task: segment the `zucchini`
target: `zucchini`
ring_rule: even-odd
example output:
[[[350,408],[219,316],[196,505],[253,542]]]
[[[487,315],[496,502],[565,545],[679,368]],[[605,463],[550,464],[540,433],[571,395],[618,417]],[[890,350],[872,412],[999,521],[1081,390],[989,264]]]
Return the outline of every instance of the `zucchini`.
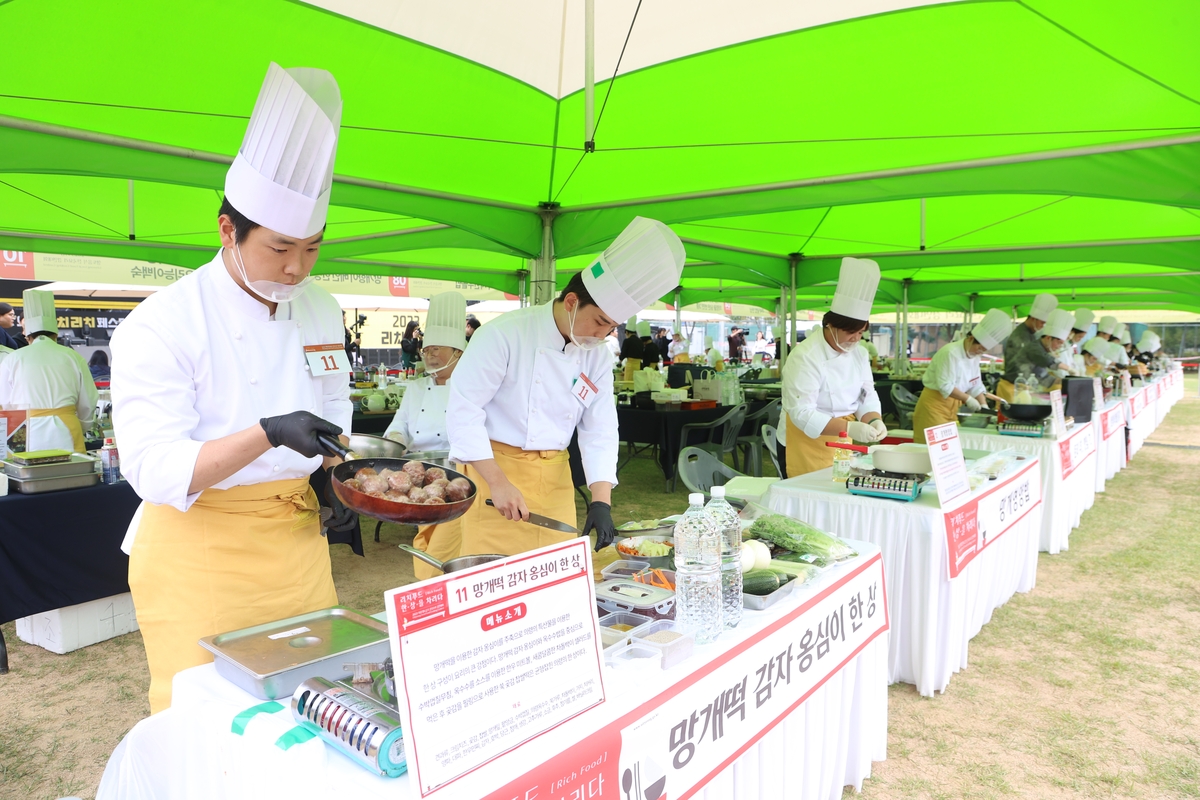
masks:
[[[755,569],[742,575],[743,593],[762,597],[768,595],[780,589],[780,579],[773,571],[765,569]]]

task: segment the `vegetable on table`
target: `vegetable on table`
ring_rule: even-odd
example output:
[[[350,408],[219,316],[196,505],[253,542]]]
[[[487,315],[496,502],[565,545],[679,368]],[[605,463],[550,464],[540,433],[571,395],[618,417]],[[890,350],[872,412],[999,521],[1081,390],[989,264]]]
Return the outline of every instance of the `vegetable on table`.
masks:
[[[826,562],[835,562],[858,555],[850,546],[839,538],[798,520],[776,514],[767,514],[756,519],[750,529],[751,535],[768,541],[785,550],[800,554],[810,554],[818,557]]]
[[[742,575],[743,593],[756,596],[766,596],[780,589],[780,581],[778,577],[773,571],[765,569],[756,569]]]

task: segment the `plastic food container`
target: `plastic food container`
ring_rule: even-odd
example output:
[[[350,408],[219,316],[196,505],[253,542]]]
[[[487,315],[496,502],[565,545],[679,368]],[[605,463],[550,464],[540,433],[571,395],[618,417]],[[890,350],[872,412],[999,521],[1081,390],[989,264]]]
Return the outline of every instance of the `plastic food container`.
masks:
[[[617,540],[617,547],[618,553],[622,558],[646,561],[652,566],[665,569],[671,569],[675,567],[674,558],[673,535],[643,535],[629,537]],[[636,549],[642,542],[653,541],[671,545],[671,551],[665,556],[653,556],[635,555],[630,552],[625,552],[624,548]]]
[[[662,652],[656,648],[637,643],[633,643],[615,649],[610,653],[606,654],[606,660],[614,669],[627,669],[640,670],[662,668]]]
[[[617,612],[604,615],[599,618],[599,623],[602,629],[614,630],[626,639],[640,632],[643,627],[655,620],[640,614],[625,612]],[[614,626],[629,626],[628,629]],[[608,634],[602,634],[602,638]]]
[[[614,645],[619,646],[624,644],[629,641],[628,633],[601,626],[600,629],[600,636],[602,645],[602,649],[606,650]]]
[[[649,560],[624,559],[615,561],[602,569],[601,574],[604,580],[623,578],[627,578],[647,568],[649,564]]]
[[[692,655],[694,647],[694,635],[685,633],[676,622],[668,620],[657,620],[642,628],[638,634],[633,637],[633,644],[651,647],[660,651],[662,655],[662,669],[669,669],[687,659]],[[654,641],[654,637],[665,633],[678,633],[678,637],[669,642],[662,642]]]
[[[673,570],[657,569],[648,567],[630,577],[636,582],[668,589],[673,592],[676,584],[676,572]],[[669,587],[661,586],[660,583],[663,578],[668,583]]]
[[[596,599],[599,606],[609,612],[629,612],[643,616],[649,619],[674,619],[675,592],[647,584],[637,582],[630,579],[622,579],[608,580],[596,586]]]

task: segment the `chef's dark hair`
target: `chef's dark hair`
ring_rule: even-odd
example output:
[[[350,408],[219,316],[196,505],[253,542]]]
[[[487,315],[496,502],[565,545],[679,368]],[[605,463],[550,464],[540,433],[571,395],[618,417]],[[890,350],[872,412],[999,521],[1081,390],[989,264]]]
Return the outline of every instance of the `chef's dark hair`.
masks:
[[[262,226],[258,223],[254,222],[234,208],[227,198],[223,198],[217,217],[224,215],[229,217],[235,227],[235,242],[239,245],[244,242],[251,232],[255,229]]]
[[[14,310],[12,305],[4,302],[0,302],[0,316],[6,315]]]
[[[869,321],[865,321],[854,319],[831,311],[825,313],[822,322],[823,327],[834,327],[848,334],[852,334],[864,331],[869,328]]]
[[[564,301],[567,294],[574,293],[579,300],[580,306],[598,306],[591,296],[583,282],[583,272],[577,272],[569,281],[557,298],[558,303]]]

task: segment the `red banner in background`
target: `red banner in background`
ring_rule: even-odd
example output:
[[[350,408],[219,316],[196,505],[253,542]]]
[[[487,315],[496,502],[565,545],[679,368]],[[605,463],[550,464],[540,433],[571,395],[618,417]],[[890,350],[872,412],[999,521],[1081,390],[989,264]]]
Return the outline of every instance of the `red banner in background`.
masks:
[[[392,296],[405,297],[409,296],[408,277],[398,277],[394,276],[389,278],[389,290]]]
[[[35,279],[34,270],[34,254],[30,252],[2,250],[0,254],[0,278],[4,279],[25,280],[31,280]]]

